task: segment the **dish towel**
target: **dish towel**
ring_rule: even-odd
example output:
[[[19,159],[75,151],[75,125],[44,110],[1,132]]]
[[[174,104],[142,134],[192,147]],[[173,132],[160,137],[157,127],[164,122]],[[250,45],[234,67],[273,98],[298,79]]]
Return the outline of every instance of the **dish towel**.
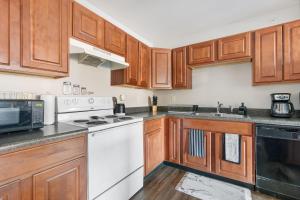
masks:
[[[205,132],[202,130],[194,129],[190,129],[189,132],[189,153],[191,156],[198,157],[204,157],[205,155],[205,149],[204,138]]]
[[[235,163],[240,163],[240,135],[236,134],[234,134],[226,133],[224,136],[224,145],[223,145],[225,150],[222,152],[226,152],[224,154],[224,160],[229,161]]]

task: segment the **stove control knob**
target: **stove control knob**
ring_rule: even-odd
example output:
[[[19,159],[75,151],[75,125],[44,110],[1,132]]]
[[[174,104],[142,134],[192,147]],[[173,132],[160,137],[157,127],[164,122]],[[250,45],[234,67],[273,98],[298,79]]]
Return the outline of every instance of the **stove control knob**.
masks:
[[[71,100],[70,99],[66,99],[64,102],[65,105],[70,105],[71,104]]]
[[[79,99],[76,98],[72,99],[72,103],[75,104],[79,103],[78,102],[78,100]]]
[[[94,99],[92,98],[91,98],[87,101],[91,104],[95,103],[94,102]]]

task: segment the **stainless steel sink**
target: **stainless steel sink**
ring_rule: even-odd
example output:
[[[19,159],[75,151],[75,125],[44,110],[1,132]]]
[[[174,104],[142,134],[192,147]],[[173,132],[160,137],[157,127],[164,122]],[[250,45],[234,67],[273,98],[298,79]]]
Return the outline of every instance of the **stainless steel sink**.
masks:
[[[213,117],[228,118],[236,118],[241,119],[246,117],[243,115],[234,114],[222,113],[191,113],[191,115],[197,116],[201,116],[205,117],[205,116],[209,117]]]

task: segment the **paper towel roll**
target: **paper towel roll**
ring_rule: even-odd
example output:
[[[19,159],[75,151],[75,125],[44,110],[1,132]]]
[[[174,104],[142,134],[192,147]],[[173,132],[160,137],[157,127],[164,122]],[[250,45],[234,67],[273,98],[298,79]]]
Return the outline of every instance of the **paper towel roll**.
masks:
[[[55,96],[53,95],[41,95],[40,99],[43,100],[44,100],[44,123],[45,125],[49,125],[54,124],[55,120]]]

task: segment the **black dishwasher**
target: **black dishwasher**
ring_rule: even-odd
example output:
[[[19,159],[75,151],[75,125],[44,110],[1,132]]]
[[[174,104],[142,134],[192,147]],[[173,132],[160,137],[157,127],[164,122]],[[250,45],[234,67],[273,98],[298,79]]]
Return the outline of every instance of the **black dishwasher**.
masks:
[[[256,187],[260,189],[295,199],[300,199],[300,127],[258,124],[256,130],[256,175]]]

